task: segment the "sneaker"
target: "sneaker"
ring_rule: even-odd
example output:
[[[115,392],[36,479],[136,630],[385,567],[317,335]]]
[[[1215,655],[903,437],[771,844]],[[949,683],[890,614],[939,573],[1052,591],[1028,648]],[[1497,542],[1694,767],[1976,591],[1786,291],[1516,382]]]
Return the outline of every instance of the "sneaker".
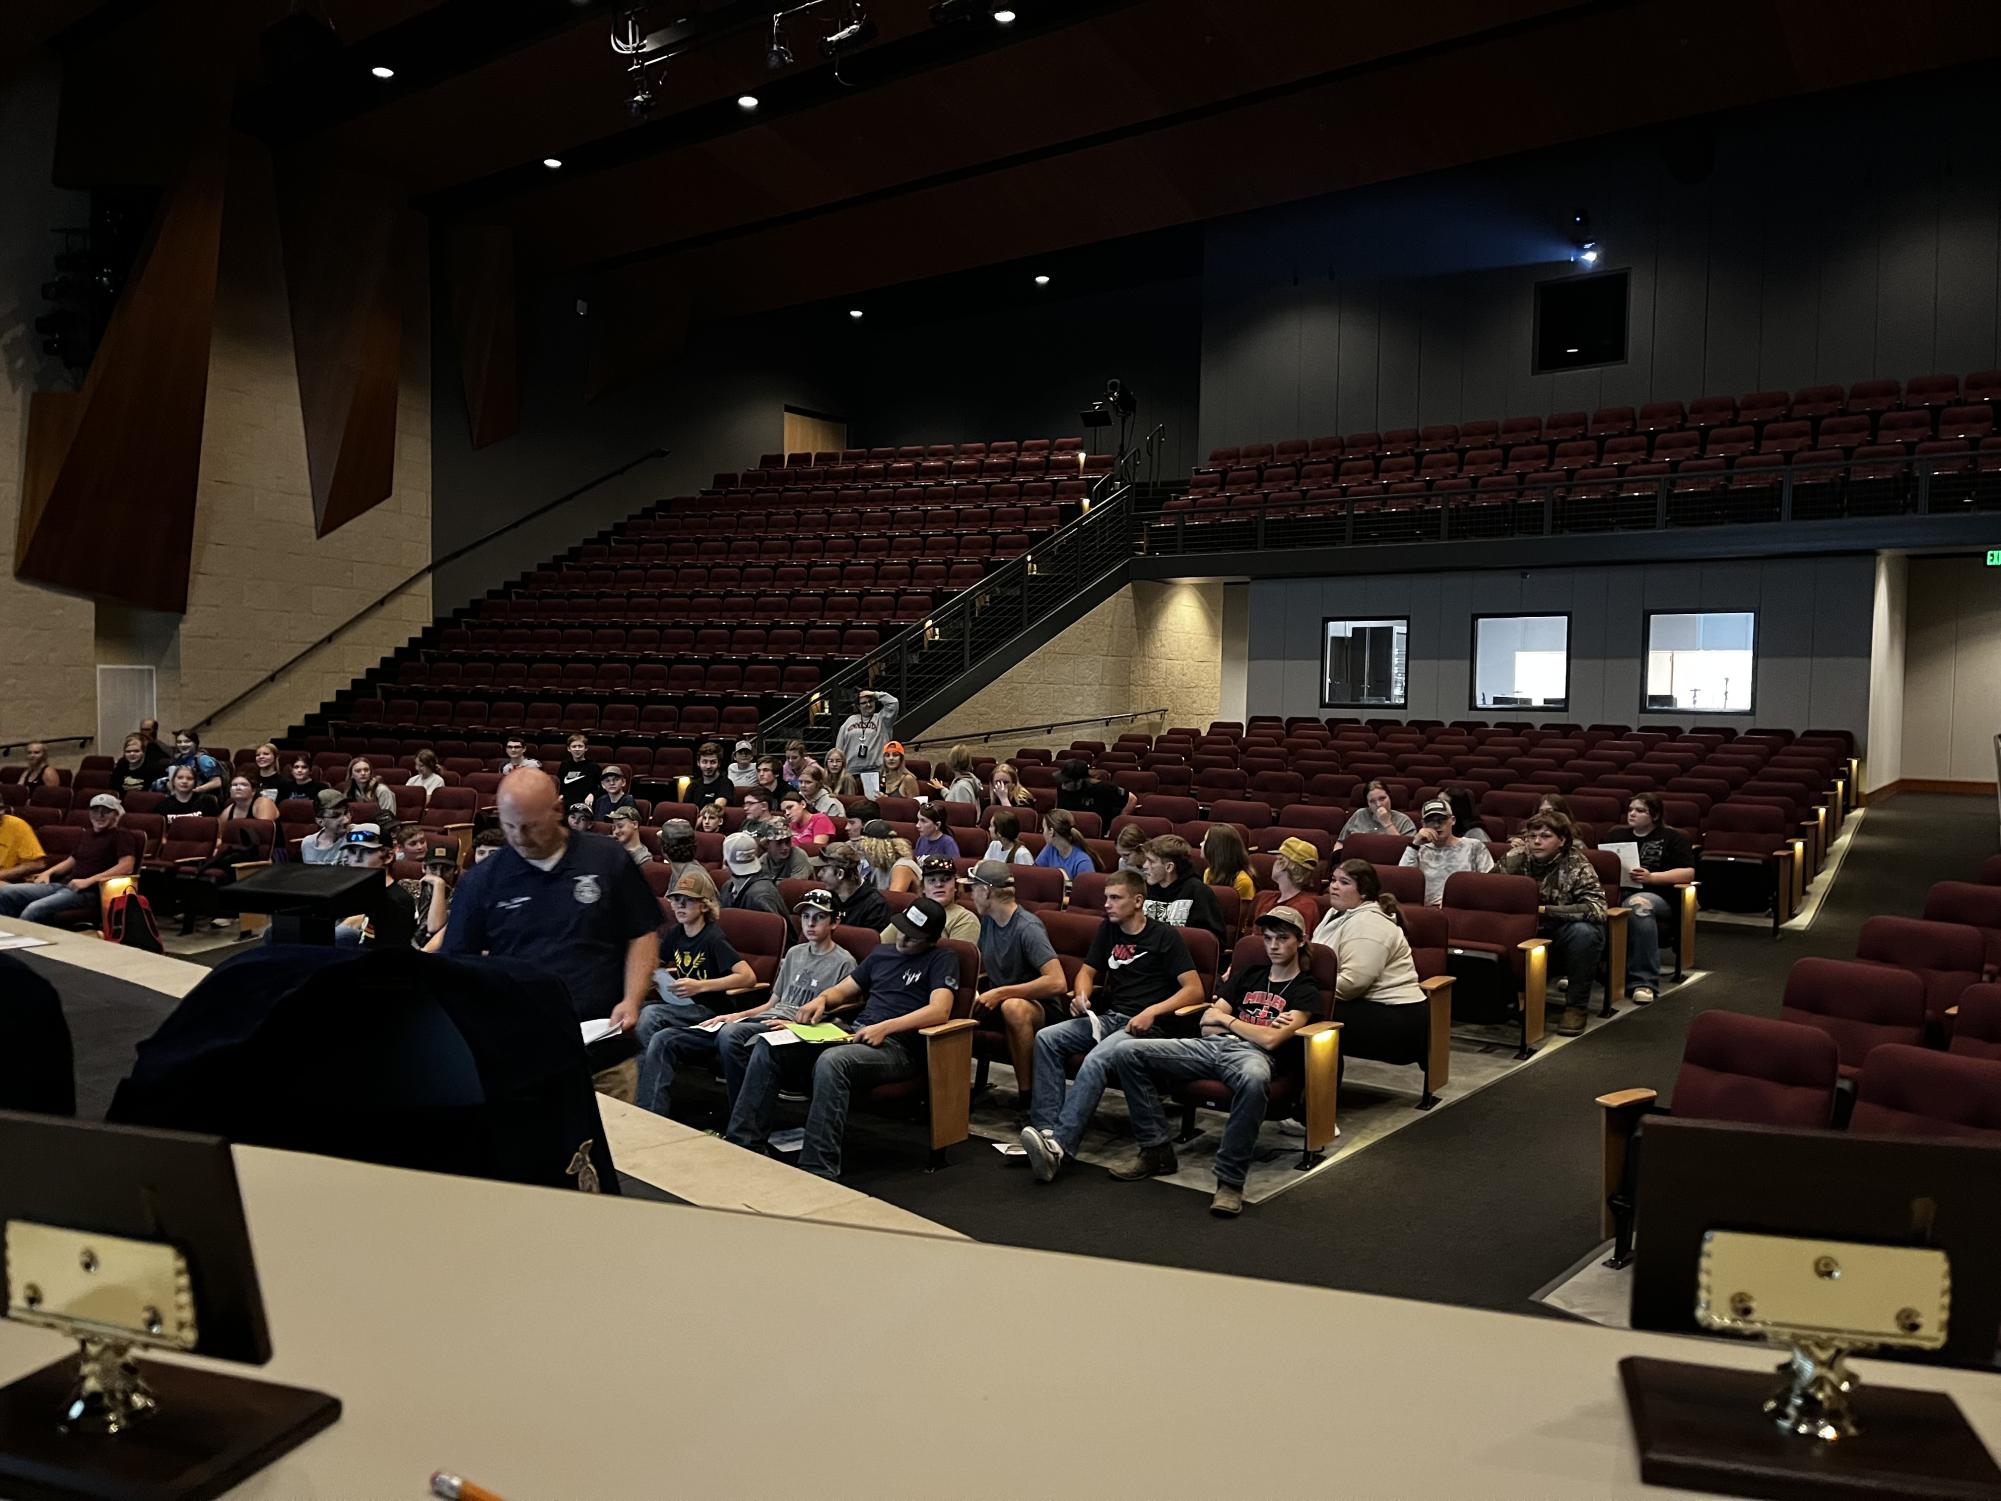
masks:
[[[1218,1183],[1210,1206],[1211,1214],[1220,1217],[1234,1217],[1242,1213],[1244,1205],[1243,1186]]]
[[[1570,986],[1570,982],[1568,976],[1560,976],[1556,982],[1556,989],[1561,992],[1567,992]]]
[[[1576,1036],[1584,1034],[1587,1027],[1587,1009],[1582,1005],[1571,1005],[1564,1008],[1560,1019],[1552,1029],[1561,1036]]]
[[[1134,1157],[1111,1169],[1112,1177],[1124,1181],[1134,1181],[1156,1176],[1171,1175],[1178,1171],[1178,1161],[1171,1143],[1162,1143],[1156,1146],[1141,1148]]]
[[[1065,1151],[1053,1133],[1029,1126],[1020,1132],[1020,1141],[1028,1158],[1036,1181],[1045,1183],[1053,1180],[1065,1159]]]
[[[1656,992],[1654,988],[1642,986],[1634,989],[1631,993],[1629,998],[1634,1005],[1639,1006],[1651,1005],[1656,1000]]]

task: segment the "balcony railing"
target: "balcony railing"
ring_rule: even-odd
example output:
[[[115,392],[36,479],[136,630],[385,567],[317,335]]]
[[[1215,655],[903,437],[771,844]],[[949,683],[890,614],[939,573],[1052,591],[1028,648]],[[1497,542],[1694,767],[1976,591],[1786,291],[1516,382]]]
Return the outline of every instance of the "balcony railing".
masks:
[[[2001,455],[1989,453],[1874,460],[1834,464],[1752,465],[1588,480],[1496,477],[1444,488],[1371,484],[1334,491],[1247,492],[1173,501],[1138,527],[1136,548],[1157,556],[1396,543],[1501,539],[1767,523],[2001,511]]]

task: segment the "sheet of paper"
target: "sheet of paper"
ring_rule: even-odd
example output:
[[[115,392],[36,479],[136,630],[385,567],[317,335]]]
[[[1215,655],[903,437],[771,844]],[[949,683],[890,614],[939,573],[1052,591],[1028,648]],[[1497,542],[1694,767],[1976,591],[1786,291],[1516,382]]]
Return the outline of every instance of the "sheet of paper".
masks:
[[[719,1016],[695,1025],[693,1030],[712,1033],[717,1031],[725,1024],[726,1018]]]
[[[994,1142],[993,1146],[996,1151],[1005,1156],[1026,1156],[1026,1150],[1019,1142]]]
[[[1094,1045],[1103,1039],[1103,1020],[1099,1014],[1093,1010],[1087,1012],[1092,1038]]]
[[[0,935],[0,951],[41,947],[50,945],[50,941],[26,935]]]
[[[762,1042],[773,1047],[797,1043],[801,1040],[789,1030],[777,1029],[764,1032],[759,1037]]]
[[[874,800],[880,795],[881,773],[876,770],[864,770],[859,775],[859,780],[867,797]]]
[[[790,1021],[783,1023],[786,1029],[796,1040],[811,1042],[835,1042],[844,1041],[851,1035],[837,1024],[825,1023],[811,1025]]]
[[[1621,887],[1635,886],[1627,874],[1640,863],[1639,848],[1636,842],[1602,842],[1596,847],[1618,859]]]
[[[790,1128],[773,1132],[767,1139],[768,1146],[775,1151],[788,1154],[799,1152],[803,1147],[804,1135],[804,1128]]]
[[[580,1026],[582,1042],[586,1046],[618,1033],[620,1028],[608,1018],[581,1022]]]

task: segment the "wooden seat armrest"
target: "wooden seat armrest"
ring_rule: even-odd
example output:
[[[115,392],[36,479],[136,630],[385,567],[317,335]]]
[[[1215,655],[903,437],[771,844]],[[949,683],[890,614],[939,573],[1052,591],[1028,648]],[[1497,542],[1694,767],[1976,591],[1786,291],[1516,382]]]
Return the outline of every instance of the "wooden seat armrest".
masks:
[[[1620,1110],[1653,1103],[1659,1097],[1656,1090],[1644,1088],[1634,1088],[1606,1094],[1598,1097],[1595,1103],[1608,1110]]]
[[[1532,938],[1523,940],[1517,945],[1518,949],[1527,952],[1548,947],[1552,940],[1545,936],[1538,935]]]
[[[937,1155],[968,1137],[973,1066],[973,1034],[978,1024],[971,1017],[958,1017],[918,1030],[926,1042],[927,1096],[931,1147],[935,1162],[940,1160]]]
[[[1301,1040],[1304,1051],[1306,1151],[1310,1153],[1321,1152],[1338,1137],[1337,1104],[1342,1023],[1334,1020],[1310,1022],[1293,1035]]]
[[[1178,1018],[1182,1018],[1201,1015],[1211,1008],[1212,1002],[1201,1002],[1178,1008],[1171,1014]]]
[[[1656,1108],[1657,1092],[1645,1087],[1612,1092],[1599,1097],[1596,1102],[1601,1108],[1601,1174],[1600,1197],[1601,1234],[1609,1239],[1617,1233],[1616,1219],[1611,1206],[1611,1198],[1622,1189],[1626,1174],[1628,1157],[1641,1120]]]
[[[1342,1022],[1331,1020],[1310,1022],[1293,1035],[1299,1040],[1308,1040],[1328,1031],[1339,1032],[1343,1026]]]
[[[932,1039],[951,1036],[957,1033],[976,1029],[977,1023],[973,1017],[951,1019],[935,1025],[919,1029],[919,1035],[927,1039]]]
[[[1420,981],[1421,988],[1425,991],[1428,1010],[1428,1029],[1426,1079],[1427,1091],[1434,1096],[1449,1080],[1451,1049],[1450,1043],[1454,977],[1449,975],[1439,975]]]

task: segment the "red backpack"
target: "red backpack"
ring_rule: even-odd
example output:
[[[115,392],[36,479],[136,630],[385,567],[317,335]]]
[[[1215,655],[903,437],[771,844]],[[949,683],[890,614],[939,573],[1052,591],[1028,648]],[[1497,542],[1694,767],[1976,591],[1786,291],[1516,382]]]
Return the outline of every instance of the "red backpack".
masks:
[[[157,925],[149,904],[134,886],[106,900],[103,909],[102,934],[105,940],[161,954],[163,949]]]

